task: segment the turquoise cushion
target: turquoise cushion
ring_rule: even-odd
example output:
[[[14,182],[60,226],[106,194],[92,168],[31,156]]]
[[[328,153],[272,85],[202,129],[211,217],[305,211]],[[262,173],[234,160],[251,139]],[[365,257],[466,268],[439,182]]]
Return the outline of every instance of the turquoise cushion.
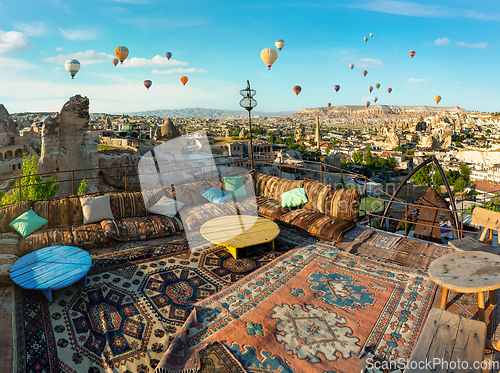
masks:
[[[208,201],[219,204],[224,204],[225,199],[227,199],[226,193],[222,190],[214,187],[212,187],[207,190],[201,192],[202,196],[208,200]]]
[[[297,188],[283,193],[281,196],[281,203],[283,207],[295,207],[304,204],[308,202],[308,199],[306,195],[305,190],[302,186],[301,188]]]
[[[15,230],[24,238],[26,237],[42,226],[48,222],[47,220],[38,216],[33,210],[29,210],[21,215],[9,224]]]
[[[230,196],[232,197],[239,197],[246,196],[246,192],[244,186],[244,175],[240,175],[242,176],[228,177],[224,177],[224,186],[226,194],[232,195]]]

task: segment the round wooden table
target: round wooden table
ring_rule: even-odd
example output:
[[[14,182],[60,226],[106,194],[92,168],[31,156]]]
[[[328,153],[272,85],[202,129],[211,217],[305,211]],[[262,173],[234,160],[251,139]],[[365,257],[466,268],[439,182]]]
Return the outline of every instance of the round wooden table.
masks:
[[[446,310],[448,291],[451,290],[461,293],[478,293],[479,320],[485,321],[485,309],[484,292],[489,291],[490,298],[489,303],[493,308],[495,304],[495,290],[500,288],[500,256],[484,252],[477,251],[475,252],[458,252],[449,254],[441,257],[432,262],[428,271],[429,277],[435,282],[443,287],[443,292],[441,302],[441,308]]]
[[[14,283],[25,289],[36,290],[41,290],[48,300],[52,303],[52,296],[51,291],[63,288],[78,282],[83,286],[86,286],[87,273],[91,267],[92,261],[89,253],[79,248],[70,246],[50,246],[25,255],[16,261],[12,266],[10,270],[10,275]]]
[[[256,216],[246,215],[230,215],[210,220],[201,226],[200,233],[204,238],[213,243],[224,246],[229,253],[236,259],[238,259],[238,249],[255,245],[266,243],[272,249],[274,249],[274,240],[279,234],[280,230],[277,224],[270,220]]]

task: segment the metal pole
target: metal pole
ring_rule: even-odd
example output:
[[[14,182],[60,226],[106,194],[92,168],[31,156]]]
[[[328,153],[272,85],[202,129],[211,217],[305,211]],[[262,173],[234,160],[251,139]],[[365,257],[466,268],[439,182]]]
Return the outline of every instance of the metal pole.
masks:
[[[249,119],[250,137],[250,141],[251,159],[251,169],[254,170],[255,170],[254,166],[253,149],[253,143],[252,139],[253,137],[252,133],[251,118],[251,110],[248,110],[249,114]]]

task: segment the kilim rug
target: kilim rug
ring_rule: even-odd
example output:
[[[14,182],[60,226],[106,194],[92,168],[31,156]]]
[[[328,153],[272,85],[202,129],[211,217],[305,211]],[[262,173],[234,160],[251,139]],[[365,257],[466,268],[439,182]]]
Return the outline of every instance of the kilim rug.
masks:
[[[17,350],[19,356],[15,372],[92,372],[128,372],[139,373],[152,372],[165,352],[169,342],[184,323],[196,302],[217,292],[278,257],[280,253],[263,252],[257,247],[244,258],[236,260],[222,248],[217,246],[195,252],[190,252],[187,240],[143,249],[121,251],[112,256],[94,259],[85,289],[78,284],[53,292],[53,302],[49,303],[40,292],[20,289],[16,295],[16,318],[18,333]],[[294,247],[277,238],[275,249],[284,252]]]
[[[9,373],[13,372],[12,366],[14,346],[13,347],[14,327],[14,297],[15,291],[13,285],[0,285],[0,373]]]
[[[429,278],[407,268],[381,263],[343,252],[330,246],[319,243],[300,247],[288,252],[229,287],[197,303],[189,318],[158,365],[157,372],[197,372],[201,367],[200,351],[209,343],[219,341],[227,348],[248,372],[320,372],[351,373],[363,370],[363,353],[370,353],[384,360],[408,359],[412,351],[435,296],[437,287]]]

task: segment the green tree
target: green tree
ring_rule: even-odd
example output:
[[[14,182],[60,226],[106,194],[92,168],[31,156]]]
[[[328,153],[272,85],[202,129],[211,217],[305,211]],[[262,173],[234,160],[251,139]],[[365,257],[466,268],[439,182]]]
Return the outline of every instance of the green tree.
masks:
[[[468,183],[470,182],[470,169],[466,164],[462,164],[460,167],[460,174],[464,180]]]
[[[84,177],[81,181],[80,185],[78,189],[77,194],[85,194],[87,190],[87,181]]]
[[[330,153],[332,148],[328,146],[325,151],[328,156]]]
[[[438,186],[444,185],[444,181],[437,167],[435,166],[433,166],[432,171],[433,169],[433,174],[432,178],[433,185]]]
[[[452,185],[454,186],[454,190],[456,191],[463,192],[468,183],[467,182],[463,177],[461,177]]]
[[[379,157],[377,157],[375,163],[375,168],[380,169],[384,168],[385,166],[385,162],[383,158]]]
[[[361,165],[363,161],[363,157],[362,153],[358,152],[354,152],[352,155],[352,158],[355,164],[360,165]]]
[[[394,148],[391,150],[396,151],[402,153],[404,152],[404,149],[400,146],[398,146]]]
[[[269,136],[269,141],[273,144],[274,144],[276,140],[276,135],[275,137],[274,133],[271,133],[270,138]]]
[[[431,167],[430,165],[426,165],[418,170],[412,177],[412,180],[416,183],[420,185],[426,186],[430,186],[431,180]]]
[[[59,183],[55,182],[52,177],[47,179],[44,184],[40,184],[44,182],[43,178],[38,173],[38,156],[36,155],[31,156],[27,154],[23,155],[21,180],[17,179],[14,184],[12,192],[4,195],[0,201],[0,205],[10,204],[26,200],[36,200],[54,197],[59,189]],[[21,185],[21,200],[19,197],[19,188]],[[31,184],[39,184],[41,185],[29,185]]]
[[[387,158],[385,161],[385,167],[390,169],[394,169],[396,166],[395,160],[392,158]]]
[[[415,154],[415,149],[408,149],[405,154],[405,155],[412,156]]]
[[[365,163],[367,167],[371,167],[373,164],[371,150],[369,146],[368,148],[367,146],[366,151]]]

